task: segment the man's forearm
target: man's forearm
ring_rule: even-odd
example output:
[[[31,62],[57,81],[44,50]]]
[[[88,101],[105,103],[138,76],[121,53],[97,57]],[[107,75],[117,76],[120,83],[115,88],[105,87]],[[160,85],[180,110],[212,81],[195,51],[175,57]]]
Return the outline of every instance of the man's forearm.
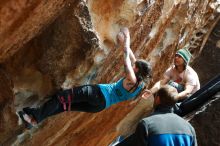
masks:
[[[175,98],[177,101],[180,100],[182,100],[186,98],[189,93],[187,91],[183,91],[179,93]]]
[[[153,95],[155,93],[160,89],[161,85],[160,81],[159,81],[156,83],[155,84],[150,90],[152,93]]]
[[[192,85],[186,85],[185,90],[181,92],[176,96],[176,100],[181,100],[187,98],[188,95],[192,94],[192,93],[194,86]]]
[[[153,94],[157,92],[161,87],[163,85],[167,84],[167,83],[169,79],[167,78],[163,78],[163,79],[154,84],[154,86],[150,89]]]

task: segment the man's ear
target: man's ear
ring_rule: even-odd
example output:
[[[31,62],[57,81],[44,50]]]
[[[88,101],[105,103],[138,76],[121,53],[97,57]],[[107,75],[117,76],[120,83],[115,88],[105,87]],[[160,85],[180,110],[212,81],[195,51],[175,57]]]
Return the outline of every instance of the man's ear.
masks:
[[[152,94],[150,90],[145,90],[143,94],[140,96],[144,99],[148,99],[151,95],[152,97]]]

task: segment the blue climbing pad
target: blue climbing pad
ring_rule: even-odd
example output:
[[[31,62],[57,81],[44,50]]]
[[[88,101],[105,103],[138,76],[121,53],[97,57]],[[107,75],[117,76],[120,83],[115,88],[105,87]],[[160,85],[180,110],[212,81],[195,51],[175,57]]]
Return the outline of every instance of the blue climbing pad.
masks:
[[[220,91],[220,74],[219,74],[207,83],[205,85],[192,95],[181,103],[178,108],[175,108],[174,112],[180,116],[182,116],[182,117],[199,108],[203,105],[208,101],[212,99],[213,99],[215,94]]]

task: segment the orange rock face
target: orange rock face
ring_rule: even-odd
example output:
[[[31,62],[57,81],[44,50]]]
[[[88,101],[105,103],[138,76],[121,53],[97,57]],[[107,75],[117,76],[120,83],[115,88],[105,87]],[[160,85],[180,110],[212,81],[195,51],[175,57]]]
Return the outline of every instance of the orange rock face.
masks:
[[[85,1],[81,0],[70,1],[60,0],[35,1],[19,0],[15,1],[11,0],[2,0],[0,4],[0,60],[1,64],[0,69],[0,108],[1,112],[0,121],[0,144],[11,145],[58,145],[81,146],[103,146],[107,145],[119,134],[123,134],[127,135],[133,131],[138,120],[142,117],[150,112],[152,108],[152,98],[146,101],[142,100],[137,103],[128,101],[116,105],[99,113],[94,114],[75,112],[65,113],[49,118],[39,125],[39,127],[31,130],[26,130],[19,123],[15,112],[26,106],[39,106],[45,101],[45,97],[52,94],[61,88],[70,88],[81,84],[103,83],[112,82],[118,79],[122,75],[123,69],[123,51],[116,48],[116,35],[121,27],[127,26],[131,33],[131,48],[137,57],[151,61],[153,68],[153,79],[150,85],[160,79],[166,68],[171,64],[176,49],[190,43],[190,51],[194,54],[195,58],[199,56],[213,28],[218,22],[217,6],[211,1],[186,1],[180,0],[173,1],[169,0],[165,1],[161,0],[156,1],[96,0]]]

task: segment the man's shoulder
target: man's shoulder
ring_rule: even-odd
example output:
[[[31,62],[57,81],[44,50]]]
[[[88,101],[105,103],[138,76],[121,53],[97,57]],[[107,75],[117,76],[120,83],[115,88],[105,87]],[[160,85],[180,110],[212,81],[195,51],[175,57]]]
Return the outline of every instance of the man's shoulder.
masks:
[[[197,72],[190,66],[187,66],[186,69],[186,74],[189,75],[198,76]]]
[[[172,65],[168,67],[166,71],[172,71],[175,67],[176,66]]]
[[[164,73],[165,78],[166,77],[168,77],[172,76],[175,68],[172,64]]]
[[[196,74],[196,72],[191,66],[187,65],[186,67],[186,71],[191,72],[195,72]]]
[[[153,112],[152,114],[147,117],[142,119],[144,121],[148,121],[148,122],[153,120],[157,120],[161,118],[161,119],[165,119],[163,118],[168,117],[173,116],[179,118],[177,117],[182,118],[177,115],[171,112],[165,112],[167,113],[159,112]]]
[[[163,126],[161,127],[166,126],[171,127],[173,126],[177,128],[178,130],[178,128],[182,128],[191,129],[192,127],[189,122],[184,119],[181,117],[173,113],[168,113],[164,114],[160,113],[162,114],[154,114],[149,116],[149,117],[142,119],[141,123],[142,122],[146,127],[149,127],[149,125],[154,126],[152,127],[156,126],[160,126],[158,127]]]

